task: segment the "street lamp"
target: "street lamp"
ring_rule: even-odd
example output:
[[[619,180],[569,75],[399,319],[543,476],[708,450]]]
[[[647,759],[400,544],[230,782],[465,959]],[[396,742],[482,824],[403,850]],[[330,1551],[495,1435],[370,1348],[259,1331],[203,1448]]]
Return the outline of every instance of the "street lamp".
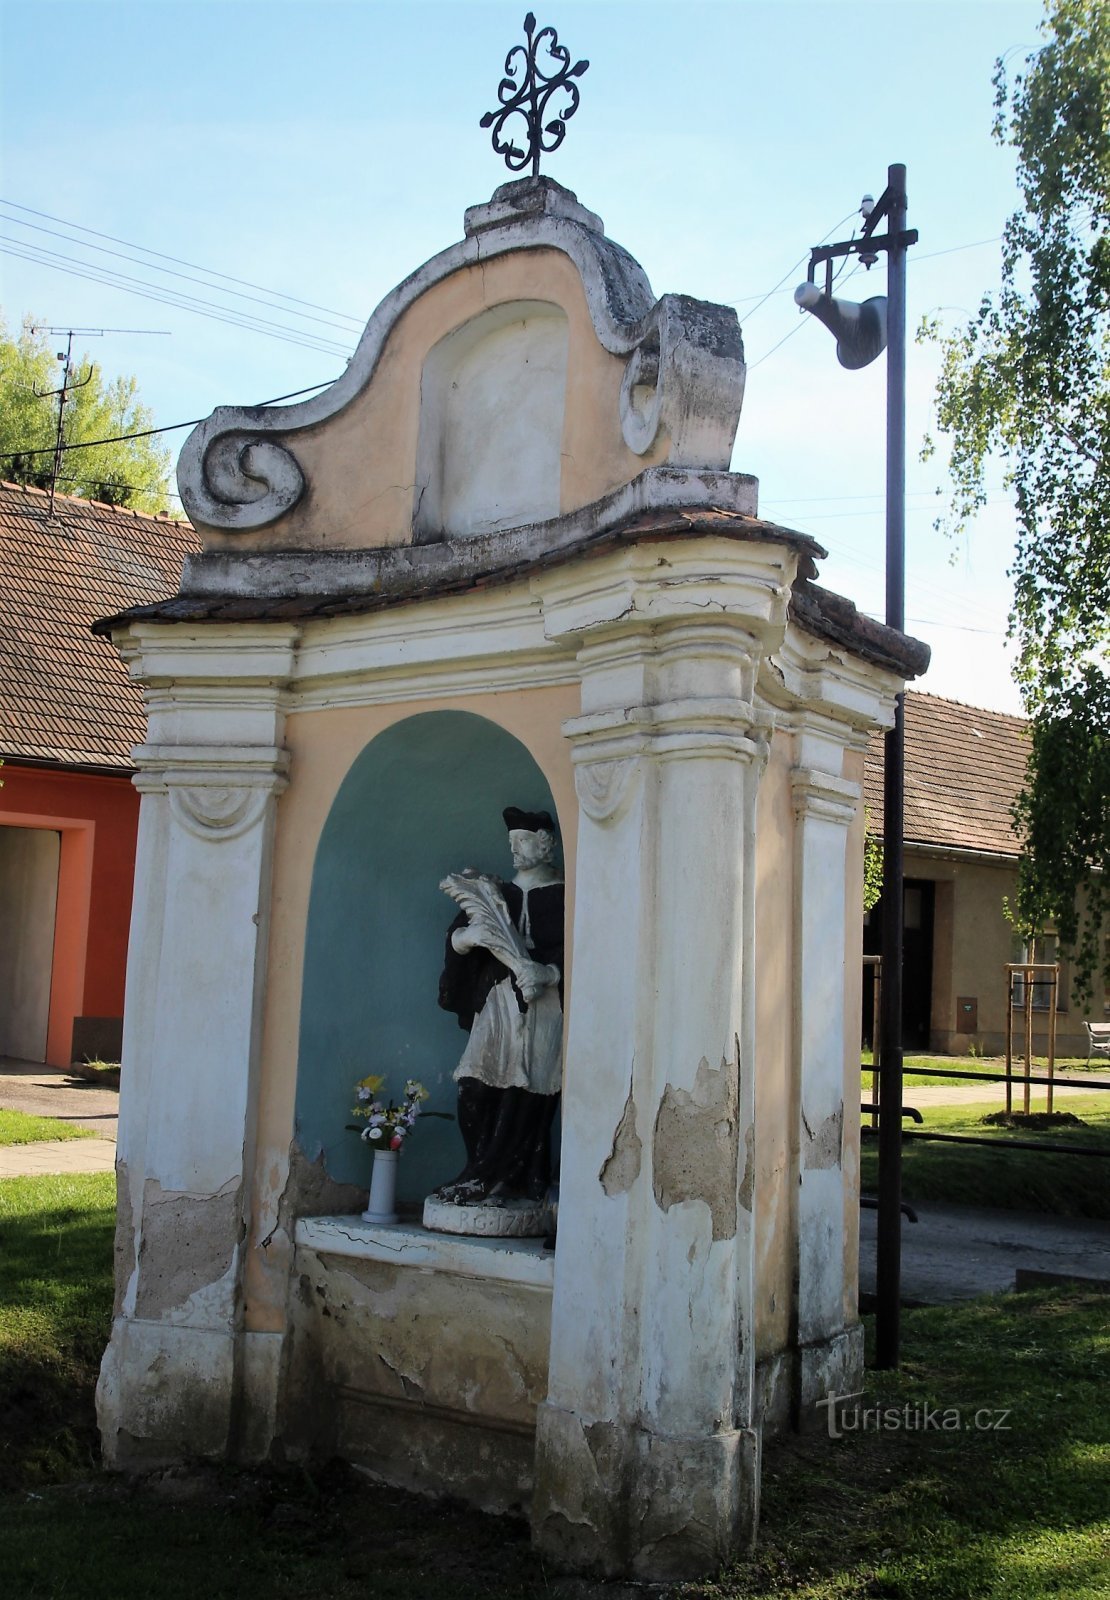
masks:
[[[904,632],[906,248],[917,242],[917,230],[907,230],[906,168],[895,163],[888,168],[887,187],[877,202],[865,195],[861,208],[864,221],[860,237],[812,249],[808,280],[795,291],[796,302],[823,322],[835,335],[840,364],[852,370],[865,366],[887,349],[886,625]],[[904,705],[904,695],[897,696],[894,726],[884,738],[883,880],[881,946],[883,976],[880,1019],[879,1188],[877,1225],[876,1364],[879,1368],[897,1367],[899,1355],[901,1243],[902,969],[903,895]],[[869,268],[882,252],[887,255],[887,294],[858,305],[832,297],[832,262],[854,254]],[[825,264],[825,289],[815,283],[816,268]],[[876,236],[875,229],[885,217],[888,232]]]

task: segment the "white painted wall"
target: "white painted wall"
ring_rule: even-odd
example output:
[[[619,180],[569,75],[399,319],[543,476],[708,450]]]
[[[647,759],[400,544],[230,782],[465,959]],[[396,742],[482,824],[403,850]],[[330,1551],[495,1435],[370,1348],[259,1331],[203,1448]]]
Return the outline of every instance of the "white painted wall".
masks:
[[[61,834],[53,830],[0,826],[0,1054],[37,1062],[45,1061],[60,853]]]
[[[563,309],[548,302],[513,301],[482,313],[436,345],[426,359],[422,376],[415,515],[418,534],[473,535],[555,517],[560,512],[561,454],[566,390],[569,325]]]

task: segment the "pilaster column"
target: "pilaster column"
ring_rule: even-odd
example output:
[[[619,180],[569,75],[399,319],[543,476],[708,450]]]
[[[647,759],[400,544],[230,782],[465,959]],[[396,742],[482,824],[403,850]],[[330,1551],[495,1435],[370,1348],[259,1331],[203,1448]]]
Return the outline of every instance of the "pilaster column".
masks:
[[[258,627],[182,637],[168,626],[137,640],[133,670],[147,686],[152,740],[135,751],[142,797],[127,986],[118,1159],[117,1294],[112,1336],[98,1385],[98,1411],[106,1459],[120,1465],[198,1454],[223,1454],[232,1448],[241,1348],[241,1245],[247,1233],[275,805],[287,781],[280,693],[290,671],[292,632],[281,627],[262,639]]]
[[[846,1325],[845,1260],[855,1258],[846,1241],[845,1140],[846,958],[845,954],[847,834],[860,802],[860,786],[839,776],[844,746],[809,727],[795,735],[799,760],[791,775],[795,825],[794,974],[793,996],[797,1190],[795,1418],[800,1425],[822,1417],[813,1408],[833,1390],[845,1394],[859,1387],[863,1366],[863,1331],[857,1319]]]
[[[872,729],[890,724],[902,681],[890,671],[791,623],[780,646],[761,670],[758,701],[774,709],[776,732],[793,738],[794,886],[792,943],[790,1191],[793,1195],[794,1313],[790,1339],[793,1377],[792,1412],[797,1427],[825,1421],[813,1408],[833,1390],[844,1394],[859,1388],[863,1370],[863,1331],[858,1318],[859,1176],[859,932],[862,920],[862,828],[856,830],[861,801],[860,784],[844,772],[860,773],[868,735]]]
[[[576,1566],[660,1579],[713,1569],[751,1539],[758,1514],[759,1436],[752,1418],[754,1091],[751,985],[754,800],[763,760],[763,723],[750,698],[756,663],[783,630],[787,552],[762,546],[706,551],[644,546],[542,584],[548,631],[577,626],[584,713],[563,726],[573,748],[579,802],[575,918],[564,1089],[561,1182],[548,1395],[538,1414],[533,1530],[539,1545]]]

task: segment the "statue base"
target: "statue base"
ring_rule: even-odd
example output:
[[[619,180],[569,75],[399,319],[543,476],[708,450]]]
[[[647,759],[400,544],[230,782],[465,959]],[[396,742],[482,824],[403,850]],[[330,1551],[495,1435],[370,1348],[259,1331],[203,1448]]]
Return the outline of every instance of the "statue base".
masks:
[[[555,1217],[553,1208],[545,1201],[534,1202],[526,1199],[502,1201],[487,1200],[473,1204],[463,1205],[441,1200],[433,1195],[424,1200],[423,1226],[431,1231],[490,1238],[527,1238],[542,1237],[554,1233]]]

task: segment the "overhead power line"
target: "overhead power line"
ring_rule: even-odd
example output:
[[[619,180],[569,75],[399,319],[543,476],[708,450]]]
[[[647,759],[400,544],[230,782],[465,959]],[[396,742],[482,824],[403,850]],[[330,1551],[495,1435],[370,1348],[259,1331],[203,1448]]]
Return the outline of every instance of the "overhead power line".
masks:
[[[208,418],[202,417],[174,424],[93,440],[70,443],[62,446],[63,453],[118,442],[124,442],[196,426]],[[257,403],[258,408],[274,405],[328,387],[337,380],[334,379]],[[27,447],[7,452],[0,453],[0,460],[33,455],[52,454],[54,447]]]
[[[269,288],[153,249],[20,204],[0,197],[0,203],[14,209],[61,225],[96,238],[101,238],[158,259],[172,262],[178,266],[187,266],[223,281],[258,290],[263,293],[347,320],[361,327],[366,319],[289,295],[281,291]]]
[[[761,296],[757,294],[734,299],[727,303],[740,307],[752,301],[758,302],[745,316],[745,323],[769,300],[778,294],[793,293],[791,289],[784,288],[796,270],[805,264],[809,255],[808,250],[772,288]],[[973,241],[922,254],[913,258],[915,263],[1002,242],[1002,235],[977,241]],[[823,243],[849,218],[845,218],[819,243]]]
[[[18,218],[0,218],[9,224],[31,229],[83,249],[91,250],[163,273],[211,289],[216,287],[207,278],[165,267],[160,267],[127,251],[121,251],[75,239],[72,235],[24,221]],[[292,315],[348,334],[352,331],[333,319],[295,310],[291,307],[276,305],[271,296],[248,294],[236,289],[217,289],[222,293]],[[12,241],[26,243],[34,245],[34,241]],[[63,257],[68,260],[81,258]],[[130,280],[147,282],[150,280]]]
[[[172,306],[233,326],[324,353],[348,356],[353,347],[323,337],[311,331],[271,321],[231,306],[224,306],[189,295],[168,285],[156,285],[90,262],[85,262],[22,240],[16,241],[0,235],[0,253],[20,258],[78,277],[110,286],[145,299]]]

